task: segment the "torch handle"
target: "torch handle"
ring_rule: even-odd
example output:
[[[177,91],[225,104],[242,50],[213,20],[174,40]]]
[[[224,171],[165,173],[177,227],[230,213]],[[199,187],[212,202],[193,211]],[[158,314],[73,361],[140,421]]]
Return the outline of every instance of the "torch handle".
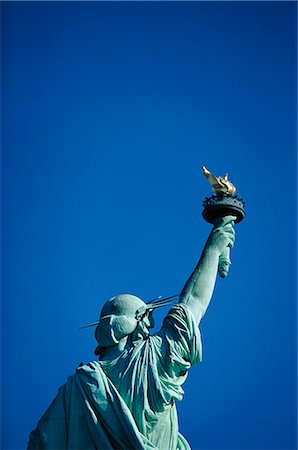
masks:
[[[228,274],[229,270],[229,266],[231,265],[230,256],[230,247],[226,247],[224,251],[222,253],[219,258],[218,271],[221,278],[225,278]]]

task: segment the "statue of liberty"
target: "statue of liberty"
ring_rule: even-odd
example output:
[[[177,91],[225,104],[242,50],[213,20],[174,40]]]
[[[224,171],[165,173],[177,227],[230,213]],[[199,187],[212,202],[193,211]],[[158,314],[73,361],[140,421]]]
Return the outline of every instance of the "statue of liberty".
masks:
[[[30,436],[28,449],[159,450],[190,450],[189,444],[179,431],[176,404],[183,396],[182,386],[192,365],[200,362],[202,357],[202,345],[198,326],[208,307],[213,293],[221,256],[233,247],[235,238],[234,223],[237,218],[231,214],[215,219],[214,225],[197,265],[182,290],[177,303],[170,310],[164,319],[161,329],[154,334],[149,334],[153,324],[153,313],[155,308],[168,304],[170,299],[160,299],[147,303],[137,296],[129,294],[117,295],[106,302],[102,309],[99,320],[96,324],[95,336],[98,344],[95,350],[98,359],[76,369],[76,373],[68,378]]]

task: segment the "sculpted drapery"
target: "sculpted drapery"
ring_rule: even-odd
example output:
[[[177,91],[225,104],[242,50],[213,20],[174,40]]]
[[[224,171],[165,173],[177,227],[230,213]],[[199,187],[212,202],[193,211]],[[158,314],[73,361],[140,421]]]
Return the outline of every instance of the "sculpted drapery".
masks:
[[[165,318],[162,328],[157,334],[144,338],[140,334],[135,342],[131,335],[131,343],[122,354],[114,359],[102,361],[94,361],[77,369],[75,374],[70,376],[66,384],[61,387],[57,396],[40,421],[36,429],[30,436],[29,449],[103,449],[186,450],[190,448],[186,440],[178,431],[178,423],[175,402],[183,397],[182,385],[186,378],[190,367],[201,360],[201,340],[199,331],[192,314],[187,305],[180,304],[173,307]]]

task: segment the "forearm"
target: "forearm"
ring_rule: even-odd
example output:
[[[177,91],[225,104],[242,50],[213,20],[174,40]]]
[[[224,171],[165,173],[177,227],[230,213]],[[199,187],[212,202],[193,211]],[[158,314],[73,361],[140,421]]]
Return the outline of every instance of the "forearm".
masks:
[[[235,238],[235,234],[233,226],[236,217],[232,216],[226,216],[217,220],[212,230],[205,246],[201,257],[195,269],[183,289],[180,296],[179,302],[187,304],[191,310],[198,324],[204,315],[209,304],[213,293],[218,269],[219,258],[221,254],[226,251],[227,247],[233,248]]]
[[[200,259],[192,274],[186,283],[180,295],[179,303],[187,303],[193,314],[197,322],[199,323],[209,305],[214,290],[218,267],[219,257],[219,253],[216,247],[211,245],[207,242]]]

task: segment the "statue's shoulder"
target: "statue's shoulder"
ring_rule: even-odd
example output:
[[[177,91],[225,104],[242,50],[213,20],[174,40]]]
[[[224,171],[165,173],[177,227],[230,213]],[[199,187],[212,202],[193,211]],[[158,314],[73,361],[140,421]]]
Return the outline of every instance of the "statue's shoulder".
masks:
[[[88,375],[90,376],[93,374],[103,373],[100,362],[96,360],[93,361],[91,361],[85,364],[84,363],[80,363],[78,367],[76,369],[74,376]]]

